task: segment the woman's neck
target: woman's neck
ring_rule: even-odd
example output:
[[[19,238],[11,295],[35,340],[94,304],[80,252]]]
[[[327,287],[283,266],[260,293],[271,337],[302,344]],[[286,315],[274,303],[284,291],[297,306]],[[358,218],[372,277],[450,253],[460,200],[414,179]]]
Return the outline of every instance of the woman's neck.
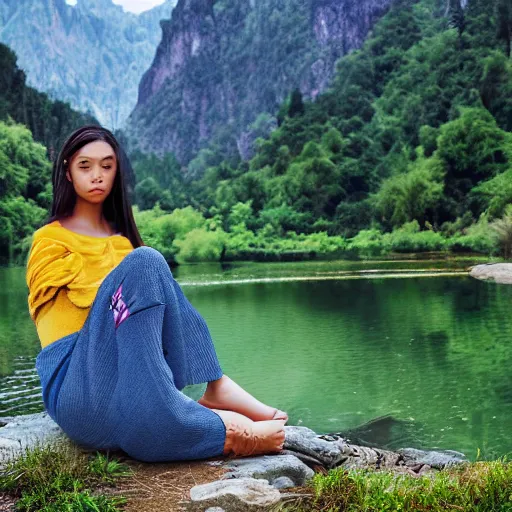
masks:
[[[59,220],[60,224],[65,228],[87,235],[95,237],[111,236],[116,234],[114,227],[110,225],[106,219],[101,219],[100,225],[94,225],[86,219],[73,215]]]
[[[104,201],[98,202],[94,202],[88,201],[77,195],[76,201],[72,212],[70,216],[60,221],[63,226],[86,235],[95,236],[109,236],[117,234],[115,230],[116,226],[110,225],[106,219],[103,212]]]

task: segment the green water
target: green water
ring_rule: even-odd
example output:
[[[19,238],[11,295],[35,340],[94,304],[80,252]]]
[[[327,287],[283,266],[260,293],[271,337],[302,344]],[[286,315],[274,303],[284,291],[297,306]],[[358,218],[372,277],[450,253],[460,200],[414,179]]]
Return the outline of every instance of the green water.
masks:
[[[346,431],[374,418],[390,415],[393,421],[390,429],[379,428],[367,434],[365,440],[391,449],[408,446],[420,448],[458,450],[474,461],[479,448],[481,458],[493,458],[512,452],[512,441],[509,434],[512,423],[512,346],[510,342],[512,286],[480,282],[464,275],[468,261],[444,262],[325,262],[206,264],[181,266],[173,271],[186,296],[207,321],[223,371],[260,400],[289,412],[289,425],[307,426],[319,433]],[[0,416],[43,411],[34,359],[40,349],[35,328],[29,317],[26,302],[27,292],[22,268],[0,268]]]

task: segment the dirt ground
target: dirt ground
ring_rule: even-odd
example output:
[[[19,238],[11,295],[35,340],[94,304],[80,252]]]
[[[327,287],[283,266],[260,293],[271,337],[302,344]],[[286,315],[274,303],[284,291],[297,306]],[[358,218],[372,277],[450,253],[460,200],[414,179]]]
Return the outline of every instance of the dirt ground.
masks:
[[[116,459],[125,464],[134,472],[132,476],[117,478],[115,487],[109,486],[96,487],[92,492],[93,495],[115,496],[122,495],[129,499],[123,509],[127,512],[158,512],[163,511],[178,512],[186,509],[178,503],[183,500],[189,501],[189,490],[195,485],[217,480],[227,471],[219,466],[209,465],[202,461],[193,461],[161,463],[146,463],[135,460],[129,457],[116,454]],[[15,510],[15,500],[5,494],[0,493],[0,512],[11,512]],[[218,459],[208,459],[213,461]]]
[[[220,479],[228,470],[219,465],[211,465],[206,462],[221,461],[226,462],[235,457],[227,456],[228,457],[214,459],[168,463],[144,463],[130,458],[116,457],[122,462],[126,464],[135,472],[133,476],[120,479],[115,489],[98,490],[98,494],[113,495],[122,495],[129,499],[123,510],[127,512],[181,512],[187,510],[180,502],[189,500],[189,492],[192,487]],[[286,493],[297,493],[308,497],[309,490],[302,487],[284,489]]]
[[[210,465],[203,461],[186,461],[178,462],[146,463],[126,457],[117,457],[120,461],[129,466],[134,473],[133,476],[120,478],[117,482],[115,489],[110,488],[96,489],[94,494],[115,495],[121,495],[127,497],[128,501],[123,510],[127,512],[151,512],[162,511],[177,512],[185,510],[179,501],[189,501],[189,490],[196,485],[206,483],[220,479],[227,470],[219,466]]]

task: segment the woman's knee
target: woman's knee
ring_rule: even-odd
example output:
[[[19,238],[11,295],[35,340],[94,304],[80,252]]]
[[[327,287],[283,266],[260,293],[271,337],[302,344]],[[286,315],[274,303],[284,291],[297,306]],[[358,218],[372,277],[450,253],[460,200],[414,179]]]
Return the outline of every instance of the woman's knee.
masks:
[[[144,273],[152,274],[159,269],[170,272],[170,267],[162,254],[157,250],[148,246],[141,246],[136,248],[125,256],[123,260],[126,265],[133,266],[137,274]]]
[[[165,303],[163,282],[172,276],[169,266],[161,253],[155,249],[147,246],[142,246],[136,248],[125,256],[121,262],[109,275],[102,285],[108,287],[110,298],[110,308],[114,310],[116,316],[119,320],[116,327],[126,318],[132,315],[137,311],[145,309],[151,306]]]

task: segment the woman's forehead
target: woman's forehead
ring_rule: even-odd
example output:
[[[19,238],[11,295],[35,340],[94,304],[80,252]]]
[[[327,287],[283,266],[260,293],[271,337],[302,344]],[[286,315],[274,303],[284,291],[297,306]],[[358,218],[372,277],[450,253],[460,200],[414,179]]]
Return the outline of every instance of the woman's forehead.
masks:
[[[102,141],[95,141],[85,145],[76,153],[75,158],[81,158],[95,161],[96,160],[102,161],[101,160],[111,159],[115,160],[115,153],[111,146],[107,143]]]

